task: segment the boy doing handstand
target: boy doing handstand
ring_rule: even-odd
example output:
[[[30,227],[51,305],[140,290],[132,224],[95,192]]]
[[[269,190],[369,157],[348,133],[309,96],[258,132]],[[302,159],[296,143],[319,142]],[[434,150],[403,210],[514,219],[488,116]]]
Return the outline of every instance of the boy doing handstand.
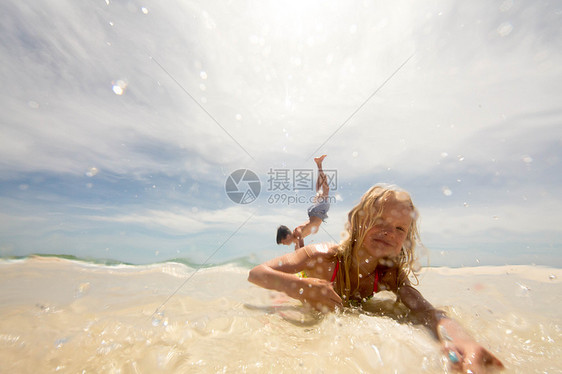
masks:
[[[318,168],[318,176],[316,186],[316,195],[314,199],[314,204],[308,208],[308,212],[309,220],[292,231],[286,226],[280,225],[277,231],[277,244],[289,245],[294,244],[296,249],[304,246],[304,237],[317,232],[320,225],[327,217],[327,213],[330,207],[329,198],[329,185],[325,174],[322,168],[322,163],[326,155],[314,158]]]

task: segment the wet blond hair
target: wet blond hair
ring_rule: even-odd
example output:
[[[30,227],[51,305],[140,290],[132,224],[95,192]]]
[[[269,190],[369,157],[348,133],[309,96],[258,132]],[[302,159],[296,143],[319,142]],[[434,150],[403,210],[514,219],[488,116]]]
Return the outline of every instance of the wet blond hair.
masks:
[[[418,267],[415,252],[416,244],[421,244],[417,223],[418,214],[409,194],[405,191],[394,185],[377,184],[369,189],[361,198],[360,202],[348,213],[348,220],[345,227],[344,238],[338,248],[337,258],[342,268],[338,273],[337,284],[339,293],[347,304],[351,296],[356,290],[351,290],[350,270],[353,263],[358,263],[358,251],[362,246],[367,232],[374,226],[376,221],[382,216],[386,201],[391,197],[407,204],[411,210],[412,220],[396,264],[398,268],[398,284],[404,283],[411,274],[417,280]],[[359,271],[354,284],[359,285]]]

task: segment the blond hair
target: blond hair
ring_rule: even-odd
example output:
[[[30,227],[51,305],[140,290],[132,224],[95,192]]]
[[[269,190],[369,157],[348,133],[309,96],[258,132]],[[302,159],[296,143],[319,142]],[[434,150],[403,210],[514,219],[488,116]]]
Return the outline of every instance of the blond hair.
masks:
[[[338,248],[337,259],[340,263],[343,271],[339,271],[337,281],[339,293],[347,304],[351,296],[357,290],[351,290],[350,270],[353,263],[358,263],[358,251],[362,246],[366,235],[383,213],[385,203],[389,197],[398,198],[408,204],[412,211],[412,220],[397,261],[399,272],[398,284],[402,284],[412,274],[417,282],[417,259],[415,253],[416,244],[421,244],[417,223],[418,214],[409,194],[397,186],[378,184],[369,189],[361,198],[360,202],[348,213],[348,220],[345,227],[345,236]],[[359,271],[355,283],[359,286]]]

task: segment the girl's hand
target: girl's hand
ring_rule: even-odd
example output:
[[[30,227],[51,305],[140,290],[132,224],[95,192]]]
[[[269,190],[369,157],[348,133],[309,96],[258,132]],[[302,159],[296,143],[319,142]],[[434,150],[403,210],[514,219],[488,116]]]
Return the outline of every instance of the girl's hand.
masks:
[[[483,374],[488,373],[492,373],[504,368],[504,367],[501,361],[475,341],[471,340],[462,340],[453,345],[452,343],[446,343],[443,347],[443,351],[448,358],[452,368],[463,373]]]
[[[479,374],[492,373],[504,367],[500,360],[474,340],[458,323],[451,319],[444,318],[439,321],[437,331],[439,338],[442,343],[443,351],[447,357],[453,369],[461,371],[465,373]]]
[[[316,278],[303,278],[301,283],[305,287],[300,288],[296,296],[299,300],[308,305],[321,312],[325,312],[332,311],[343,306],[342,300],[338,294],[334,290],[331,282]]]

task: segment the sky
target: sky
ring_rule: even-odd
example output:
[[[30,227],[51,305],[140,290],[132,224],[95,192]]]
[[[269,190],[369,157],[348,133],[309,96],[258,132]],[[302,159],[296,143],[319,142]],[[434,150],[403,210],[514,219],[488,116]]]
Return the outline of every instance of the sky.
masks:
[[[0,5],[0,131],[0,257],[23,256],[34,253],[72,255],[87,259],[112,259],[140,265],[180,258],[196,263],[220,263],[242,259],[256,264],[292,249],[275,243],[275,231],[281,223],[293,228],[306,221],[311,189],[316,173],[313,157],[325,153],[324,169],[330,170],[332,203],[326,223],[306,243],[340,240],[348,212],[374,183],[396,184],[410,193],[419,212],[422,247],[418,247],[422,266],[460,266],[530,264],[562,267],[562,27],[562,3],[547,1],[306,1],[87,1],[52,0],[41,2],[7,0]],[[257,177],[260,192],[242,204],[232,199],[227,187],[245,191],[256,186],[245,181],[227,185],[230,174],[243,168]]]

